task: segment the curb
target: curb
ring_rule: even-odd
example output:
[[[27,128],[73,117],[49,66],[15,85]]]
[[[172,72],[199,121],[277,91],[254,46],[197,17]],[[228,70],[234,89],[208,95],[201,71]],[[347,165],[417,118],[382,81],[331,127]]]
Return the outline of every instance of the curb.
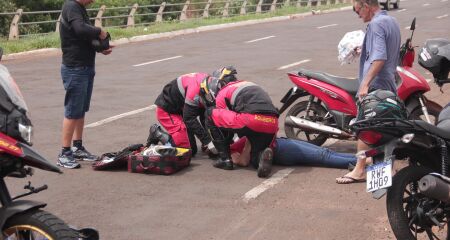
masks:
[[[313,10],[310,12],[295,14],[284,16],[275,17],[263,19],[241,21],[239,22],[229,23],[213,25],[197,27],[197,28],[186,29],[169,32],[157,33],[145,35],[136,36],[128,38],[123,38],[112,41],[112,44],[116,45],[116,46],[130,43],[139,42],[158,39],[163,38],[170,38],[178,36],[204,32],[217,30],[220,29],[226,29],[236,27],[253,25],[262,23],[275,22],[289,20],[294,19],[298,19],[310,16],[336,12],[350,10],[353,8],[350,6],[345,7],[327,10]],[[12,60],[19,59],[23,57],[40,55],[49,54],[61,54],[61,48],[46,48],[42,49],[34,50],[23,52],[4,55],[2,60]]]

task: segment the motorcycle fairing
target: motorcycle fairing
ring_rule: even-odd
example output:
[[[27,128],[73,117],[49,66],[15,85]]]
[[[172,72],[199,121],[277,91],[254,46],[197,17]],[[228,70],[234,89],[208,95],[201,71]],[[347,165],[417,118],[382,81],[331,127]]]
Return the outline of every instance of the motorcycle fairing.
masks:
[[[23,153],[22,149],[18,146],[17,145],[18,141],[1,132],[0,133],[0,152],[5,152],[14,156],[21,157],[23,157]]]
[[[310,94],[306,92],[301,89],[297,88],[298,87],[294,87],[290,89],[289,90],[285,95],[280,101],[283,104],[279,110],[278,108],[279,114],[281,114],[293,103],[299,98],[305,96],[309,95]]]
[[[19,142],[18,145],[23,151],[23,156],[25,165],[27,165],[46,170],[59,173],[63,173],[62,172],[58,167],[51,163],[43,157],[40,155],[29,146],[25,144]]]
[[[401,99],[404,100],[408,97],[413,93],[418,92],[426,92],[430,90],[430,87],[426,79],[420,75],[417,71],[410,67],[406,66],[402,67],[398,66],[397,68],[397,72],[400,76],[403,79],[412,79],[415,81],[407,81],[403,80],[400,86],[397,91]]]
[[[288,73],[289,77],[293,83],[312,95],[318,98],[326,104],[329,110],[335,110],[343,112],[350,115],[356,116],[357,110],[355,102],[353,97],[345,90],[341,88],[337,87],[325,82],[311,78],[308,78],[304,76],[300,76],[294,73]]]

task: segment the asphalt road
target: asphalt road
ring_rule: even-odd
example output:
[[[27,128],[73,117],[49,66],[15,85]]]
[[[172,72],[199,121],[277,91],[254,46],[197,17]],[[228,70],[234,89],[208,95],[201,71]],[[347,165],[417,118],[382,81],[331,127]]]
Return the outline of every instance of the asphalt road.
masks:
[[[247,199],[245,194],[263,182],[252,169],[225,171],[212,168],[210,160],[201,155],[193,159],[191,167],[172,176],[131,174],[126,171],[95,172],[85,162],[79,170],[65,170],[62,175],[39,171],[32,178],[7,180],[15,194],[20,192],[23,185],[30,179],[35,186],[47,183],[50,189],[29,198],[49,203],[46,209],[74,226],[93,226],[99,230],[103,239],[394,239],[386,215],[384,198],[377,201],[365,192],[365,184],[337,185],[334,179],[347,171],[341,170],[298,166],[292,169],[276,167],[274,171],[286,177],[254,199]],[[291,85],[286,73],[301,67],[349,77],[356,77],[357,64],[340,66],[337,60],[337,44],[346,32],[366,28],[352,11],[341,11],[297,19],[239,27],[129,44],[118,46],[110,56],[99,55],[97,59],[97,74],[91,108],[86,118],[87,125],[121,114],[151,106],[164,84],[181,74],[202,71],[210,72],[223,65],[236,65],[239,78],[256,82],[267,90],[276,105]],[[29,57],[3,62],[15,77],[27,101],[35,128],[35,148],[54,162],[60,149],[60,134],[63,115],[64,92],[59,73],[61,59],[59,55]],[[117,151],[131,143],[143,143],[146,139],[149,125],[156,122],[154,111],[147,110],[85,129],[85,145],[94,153]],[[417,26],[413,44],[421,46],[427,38],[450,37],[449,0],[403,0],[399,10],[388,12],[399,20],[403,39],[411,34],[406,28],[416,16]],[[449,101],[450,86],[443,87],[444,94],[432,83],[432,90],[425,95],[442,105]],[[336,151],[355,152],[354,142],[341,141],[330,145]],[[416,68],[428,78],[433,78],[416,64]],[[281,125],[279,136],[285,135]],[[295,66],[287,66],[298,62],[305,62]]]

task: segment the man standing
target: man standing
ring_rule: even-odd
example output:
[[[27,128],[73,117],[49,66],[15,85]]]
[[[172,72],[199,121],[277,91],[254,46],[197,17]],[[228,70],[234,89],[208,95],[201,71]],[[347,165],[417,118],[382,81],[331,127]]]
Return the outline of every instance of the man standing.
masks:
[[[63,54],[62,58],[61,75],[64,87],[66,92],[64,101],[65,113],[62,130],[62,150],[58,157],[57,165],[67,168],[79,168],[80,166],[75,159],[90,161],[95,161],[97,157],[89,153],[83,145],[82,140],[85,114],[89,109],[92,92],[95,73],[95,60],[96,52],[91,42],[96,39],[105,40],[108,36],[107,32],[91,24],[85,7],[95,1],[93,0],[66,0],[62,8],[60,29],[61,47]],[[112,45],[107,49],[100,52],[106,56],[112,52]],[[73,139],[73,148],[71,148],[71,142]]]
[[[370,92],[379,89],[387,90],[396,93],[395,77],[396,67],[398,63],[401,40],[400,29],[398,24],[395,18],[388,16],[386,11],[380,9],[378,0],[354,0],[354,10],[363,21],[368,24],[365,37],[361,51],[359,75],[359,88],[357,96],[360,101],[363,98]],[[346,184],[365,181],[365,165],[366,159],[358,159],[356,166],[352,171],[342,177],[336,178],[336,182],[340,184]],[[357,148],[358,152],[368,150],[368,146],[358,139]]]

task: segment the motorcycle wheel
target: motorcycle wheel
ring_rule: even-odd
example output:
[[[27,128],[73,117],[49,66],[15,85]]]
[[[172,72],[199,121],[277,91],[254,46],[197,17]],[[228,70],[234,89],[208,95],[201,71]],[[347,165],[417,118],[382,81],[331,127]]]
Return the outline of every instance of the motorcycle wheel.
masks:
[[[441,204],[440,202],[429,198],[422,194],[418,190],[418,181],[424,176],[432,171],[425,167],[413,166],[408,166],[399,171],[393,178],[392,187],[389,188],[387,192],[386,204],[388,217],[393,232],[397,239],[407,240],[424,239],[448,239],[448,221],[447,216],[443,216],[438,220],[446,225],[443,230],[441,229],[428,219],[423,212],[424,211],[430,210],[435,206]]]
[[[35,209],[15,215],[6,221],[2,231],[4,235],[5,239],[18,239],[25,240],[29,239],[56,240],[78,240],[78,236],[76,232],[68,227],[69,226],[57,217],[45,211]]]
[[[397,0],[397,2],[393,4],[394,9],[398,9],[399,8],[399,4],[400,0]]]
[[[427,102],[425,105],[427,109],[430,119],[431,122],[435,125],[437,124],[439,115],[442,109],[443,108],[438,105]],[[426,120],[425,116],[424,116],[421,108],[419,107],[412,111],[409,117],[409,119],[417,120],[421,120],[426,121]]]
[[[325,124],[329,124],[325,116],[327,114],[327,110],[323,106],[318,103],[314,102],[311,103],[309,113],[307,116],[306,113],[307,106],[309,102],[308,101],[304,101],[296,104],[290,109],[286,115],[285,120],[288,116],[292,116],[301,118],[316,122],[320,122]],[[288,138],[302,140],[319,146],[323,144],[328,138],[329,134],[318,132],[313,131],[309,131],[289,126],[285,124],[285,133]]]

